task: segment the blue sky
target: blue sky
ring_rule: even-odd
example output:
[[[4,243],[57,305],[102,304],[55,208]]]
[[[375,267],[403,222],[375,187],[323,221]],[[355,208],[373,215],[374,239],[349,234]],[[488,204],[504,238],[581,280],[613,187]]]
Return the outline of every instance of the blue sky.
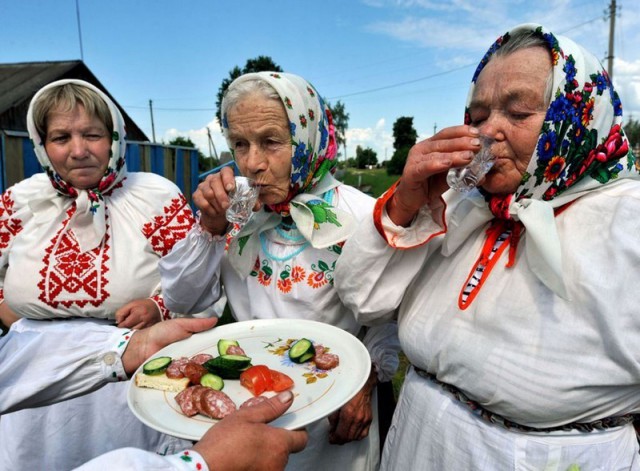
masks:
[[[152,136],[149,100],[153,101],[156,140],[165,142],[178,135],[188,136],[208,155],[207,127],[211,128],[217,152],[227,149],[214,116],[216,95],[221,82],[235,65],[243,66],[247,59],[267,54],[286,71],[304,76],[332,103],[343,101],[350,116],[346,152],[352,157],[357,145],[374,148],[380,161],[390,158],[393,152],[392,126],[397,117],[412,116],[420,138],[430,137],[436,129],[461,123],[468,85],[475,66],[494,39],[518,23],[537,22],[584,45],[603,61],[607,54],[609,24],[605,17],[610,0],[326,0],[311,2],[288,0],[257,1],[229,0],[78,0],[84,61],[148,136]],[[81,59],[75,0],[0,0],[0,59],[1,63]],[[626,116],[640,117],[640,16],[636,0],[618,0],[615,41],[614,82],[621,96]]]

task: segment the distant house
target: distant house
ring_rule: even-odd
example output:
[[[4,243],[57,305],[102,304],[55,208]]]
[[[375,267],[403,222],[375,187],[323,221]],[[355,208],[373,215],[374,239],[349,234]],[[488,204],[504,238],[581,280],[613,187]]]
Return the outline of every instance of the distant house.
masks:
[[[80,79],[88,82],[100,89],[119,107],[124,117],[128,140],[148,142],[148,138],[144,133],[127,114],[114,98],[82,61],[77,60],[73,61],[31,62],[20,63],[0,64],[0,130],[17,131],[27,131],[26,124],[26,117],[29,104],[35,93],[45,85],[54,81],[64,79]]]

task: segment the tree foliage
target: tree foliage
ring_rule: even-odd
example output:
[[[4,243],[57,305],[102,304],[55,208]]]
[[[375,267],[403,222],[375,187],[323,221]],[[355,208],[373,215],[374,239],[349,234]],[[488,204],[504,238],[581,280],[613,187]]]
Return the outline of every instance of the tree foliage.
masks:
[[[359,144],[356,149],[356,164],[357,168],[362,169],[367,168],[368,165],[377,165],[377,153],[369,147],[363,149]]]
[[[413,125],[413,117],[400,117],[395,122],[393,126],[394,144],[394,153],[387,165],[387,173],[390,175],[400,175],[403,171],[410,148],[416,143],[418,135]]]
[[[219,123],[222,123],[221,114],[221,105],[224,94],[231,83],[237,78],[247,73],[259,72],[266,71],[283,72],[282,68],[274,62],[272,58],[268,56],[259,56],[252,59],[248,59],[245,65],[242,69],[238,66],[235,66],[229,73],[229,78],[224,78],[217,94],[216,107],[216,116]]]
[[[328,103],[333,119],[336,135],[336,140],[338,148],[343,147],[345,158],[346,156],[346,130],[348,129],[349,113],[346,112],[344,102],[343,104],[339,99],[334,106]]]
[[[177,136],[168,143],[168,145],[172,145],[184,147],[189,148],[193,148],[197,150],[198,160],[198,169],[199,173],[202,173],[213,168],[218,165],[217,160],[213,158],[209,158],[205,157],[203,153],[198,149],[193,141],[188,137],[181,136]]]
[[[637,149],[640,145],[640,121],[633,119],[633,116],[631,116],[628,121],[628,122],[624,124],[624,130],[631,145],[633,149]]]

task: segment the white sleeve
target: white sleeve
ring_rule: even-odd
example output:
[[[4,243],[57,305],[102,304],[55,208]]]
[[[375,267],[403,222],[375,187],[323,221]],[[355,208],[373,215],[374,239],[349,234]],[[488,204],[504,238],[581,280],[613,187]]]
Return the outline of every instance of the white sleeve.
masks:
[[[226,241],[224,237],[212,236],[204,231],[197,222],[184,239],[175,244],[171,252],[161,259],[159,265],[164,303],[170,311],[182,314],[192,314],[201,312],[210,307],[219,299],[221,294],[220,273],[220,267]]]
[[[366,333],[362,341],[366,347],[376,368],[378,381],[383,382],[390,381],[399,367],[399,353],[401,349],[398,334],[397,326],[396,322],[389,322],[368,328]]]
[[[76,471],[102,471],[110,469],[122,471],[136,471],[150,469],[157,471],[208,471],[209,469],[206,463],[198,453],[192,450],[186,450],[179,454],[164,456],[148,451],[134,448],[124,448],[112,451],[95,458],[76,469]]]
[[[347,241],[337,262],[334,277],[335,286],[342,301],[354,314],[360,323],[367,325],[375,325],[391,320],[400,304],[405,292],[433,250],[441,245],[427,242],[431,235],[443,230],[432,219],[429,211],[425,209],[420,212],[410,227],[406,228],[394,225],[384,212],[382,216],[382,224],[388,240],[393,240],[394,247],[381,236],[374,224],[373,217],[369,217],[360,222],[358,229]],[[420,235],[423,241],[422,245],[416,245],[416,235]],[[405,246],[401,249],[397,248],[409,240],[412,246]]]
[[[121,356],[133,334],[130,330],[85,320],[58,320],[50,321],[21,319],[14,324],[6,335],[0,338],[0,415],[25,408],[47,405],[93,391],[108,382],[127,379],[121,360]]]

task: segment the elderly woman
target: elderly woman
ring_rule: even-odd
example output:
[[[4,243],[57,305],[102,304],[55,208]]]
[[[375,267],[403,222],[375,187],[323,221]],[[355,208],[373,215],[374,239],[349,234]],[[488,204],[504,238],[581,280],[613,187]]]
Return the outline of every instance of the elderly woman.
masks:
[[[3,322],[9,323],[15,316],[36,319],[91,317],[95,323],[118,323],[118,327],[141,328],[171,316],[162,299],[157,261],[192,227],[193,219],[190,208],[176,186],[160,176],[143,173],[127,174],[125,163],[124,121],[115,104],[100,90],[83,81],[64,80],[47,85],[34,96],[28,112],[28,128],[38,159],[46,173],[37,174],[7,189],[0,202],[0,264],[2,268],[0,306]],[[100,454],[122,446],[132,446],[164,453],[182,449],[190,443],[158,433],[139,422],[126,406],[126,383],[113,383],[87,396],[36,410],[27,410],[1,416],[0,425],[0,469],[70,469]],[[104,355],[105,370],[115,363],[112,355]],[[48,362],[45,356],[30,361]],[[78,329],[77,335],[82,338],[86,334]]]
[[[235,237],[225,237],[230,227],[224,212],[229,205],[228,193],[235,188],[233,173],[228,167],[204,180],[193,197],[201,212],[199,224],[161,262],[162,286],[168,308],[179,312],[195,312],[217,300],[223,284],[233,316],[239,321],[264,318],[301,318],[321,321],[364,336],[363,341],[371,353],[374,365],[370,380],[355,397],[327,420],[319,421],[309,428],[309,445],[305,451],[290,458],[289,469],[332,469],[338,463],[345,469],[375,469],[378,463],[379,446],[374,389],[376,380],[389,380],[397,366],[398,343],[395,323],[371,329],[365,335],[352,314],[342,305],[333,287],[333,271],[344,241],[351,233],[360,216],[371,211],[374,199],[332,178],[336,148],[331,114],[317,91],[305,80],[292,74],[263,72],[241,76],[231,84],[222,102],[223,129],[236,162],[243,175],[255,180],[260,189],[257,207],[261,207]]]
[[[640,412],[640,365],[637,290],[630,289],[627,279],[640,267],[637,216],[640,211],[640,171],[621,127],[621,104],[605,71],[591,54],[568,39],[552,34],[539,25],[521,25],[498,39],[483,58],[473,78],[464,125],[446,129],[412,147],[400,182],[379,199],[372,217],[362,225],[345,246],[336,269],[336,285],[341,297],[365,324],[381,321],[396,307],[401,346],[413,366],[408,371],[383,454],[382,469],[501,469],[640,469],[631,414]],[[447,189],[445,178],[448,169],[465,165],[480,146],[479,133],[495,138],[491,150],[496,162],[479,187],[466,194]]]

